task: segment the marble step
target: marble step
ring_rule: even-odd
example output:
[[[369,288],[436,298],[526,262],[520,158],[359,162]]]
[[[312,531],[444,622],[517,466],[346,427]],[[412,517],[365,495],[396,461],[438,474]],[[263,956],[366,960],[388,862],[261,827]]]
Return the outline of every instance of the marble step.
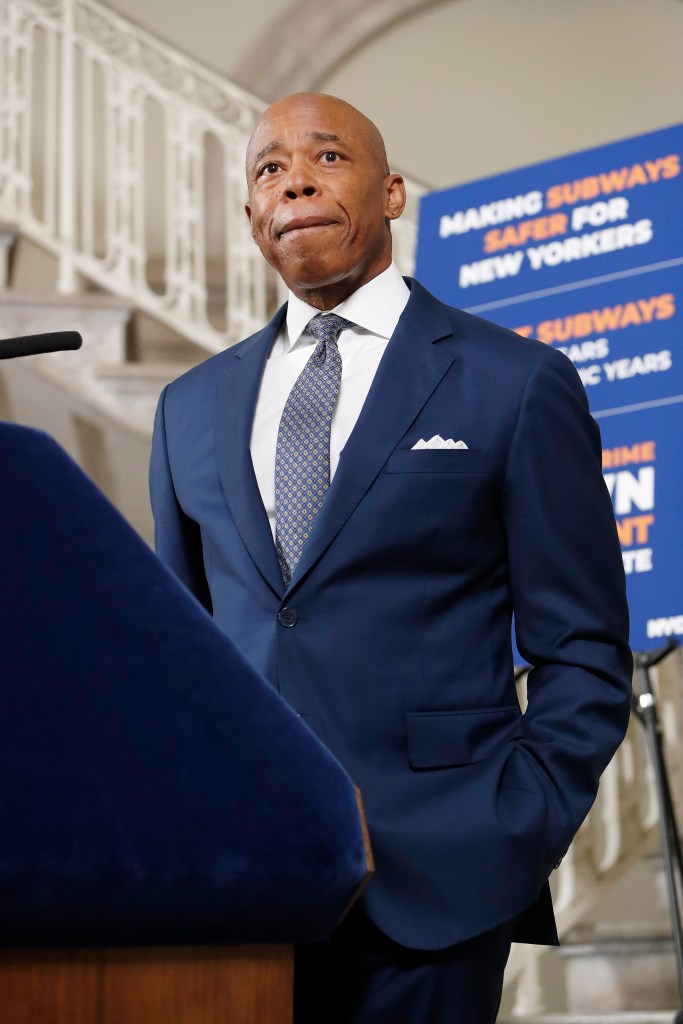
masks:
[[[637,1011],[622,1011],[611,1013],[558,1013],[537,1015],[520,1018],[508,1018],[499,1020],[498,1024],[675,1024],[679,1010],[671,1010]]]
[[[124,394],[159,394],[163,387],[197,364],[190,361],[167,361],[165,362],[143,363],[132,362],[117,364],[100,364],[96,371],[97,379]]]
[[[106,294],[90,292],[67,295],[45,294],[12,290],[0,292],[0,321],[4,338],[66,330],[79,331],[83,338],[83,346],[77,354],[65,353],[68,375],[92,372],[93,364],[101,362],[119,363],[125,360],[125,334],[131,311],[130,305],[117,297]],[[64,363],[61,353],[49,355],[46,365]]]
[[[577,1014],[634,1012],[666,1010],[680,1002],[672,940],[664,924],[653,922],[625,922],[617,924],[607,922],[575,929],[566,936],[557,953],[564,959],[567,1012]]]
[[[138,363],[100,364],[97,368],[95,376],[98,384],[104,391],[109,399],[116,402],[126,410],[132,422],[147,432],[151,432],[158,399],[163,388],[195,364],[191,362],[159,362],[157,363]]]
[[[181,337],[141,314],[135,314],[131,330],[133,340],[131,346],[133,358],[136,364],[144,365],[162,363],[185,363],[193,365],[208,357],[211,353],[185,338]]]

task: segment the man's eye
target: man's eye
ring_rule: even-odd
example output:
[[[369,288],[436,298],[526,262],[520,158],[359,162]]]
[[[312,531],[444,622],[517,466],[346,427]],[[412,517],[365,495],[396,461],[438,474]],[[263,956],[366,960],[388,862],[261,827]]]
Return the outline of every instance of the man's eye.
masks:
[[[276,173],[279,169],[279,165],[274,162],[270,162],[262,167],[259,173],[261,175],[268,175]]]
[[[322,158],[324,162],[329,163],[333,163],[339,160],[339,154],[333,151],[328,151],[323,154]]]

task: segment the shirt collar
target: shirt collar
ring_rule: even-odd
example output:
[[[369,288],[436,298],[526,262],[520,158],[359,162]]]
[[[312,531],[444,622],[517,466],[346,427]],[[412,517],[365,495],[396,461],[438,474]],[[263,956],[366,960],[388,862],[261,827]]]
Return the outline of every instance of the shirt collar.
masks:
[[[389,339],[393,333],[411,293],[393,261],[386,270],[353,293],[331,311],[347,319],[372,334]],[[289,351],[301,336],[311,318],[319,313],[317,309],[301,300],[290,291],[286,316],[287,336],[284,340],[285,351]]]

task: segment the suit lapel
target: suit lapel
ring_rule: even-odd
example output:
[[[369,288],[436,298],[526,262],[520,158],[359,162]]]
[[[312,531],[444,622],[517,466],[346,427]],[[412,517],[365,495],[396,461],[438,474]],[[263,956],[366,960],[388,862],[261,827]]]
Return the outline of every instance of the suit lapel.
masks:
[[[384,464],[449,368],[455,358],[452,352],[433,344],[438,340],[451,335],[452,327],[443,306],[416,282],[412,282],[411,296],[383,356],[359,418],[342,452],[337,470],[294,575],[290,589],[298,585],[333,540],[381,470]]]
[[[282,595],[284,587],[270,527],[256,479],[250,452],[250,440],[255,407],[264,366],[273,343],[284,319],[286,307],[282,307],[269,325],[231,353],[232,361],[218,383],[214,430],[217,467],[225,499],[244,544],[261,574],[278,597]]]

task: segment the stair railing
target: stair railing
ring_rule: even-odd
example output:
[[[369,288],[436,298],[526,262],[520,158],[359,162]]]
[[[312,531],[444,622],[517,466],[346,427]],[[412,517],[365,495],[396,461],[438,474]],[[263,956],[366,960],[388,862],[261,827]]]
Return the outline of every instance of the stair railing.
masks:
[[[58,257],[57,289],[64,294],[79,290],[79,275],[120,296],[209,351],[216,351],[262,327],[282,295],[276,280],[253,243],[245,213],[244,158],[248,137],[265,104],[233,83],[199,64],[94,0],[2,0],[0,18],[0,218],[17,223],[22,233]],[[414,200],[423,190],[410,181],[411,212],[395,226],[397,255],[403,270],[411,271],[416,217]]]

